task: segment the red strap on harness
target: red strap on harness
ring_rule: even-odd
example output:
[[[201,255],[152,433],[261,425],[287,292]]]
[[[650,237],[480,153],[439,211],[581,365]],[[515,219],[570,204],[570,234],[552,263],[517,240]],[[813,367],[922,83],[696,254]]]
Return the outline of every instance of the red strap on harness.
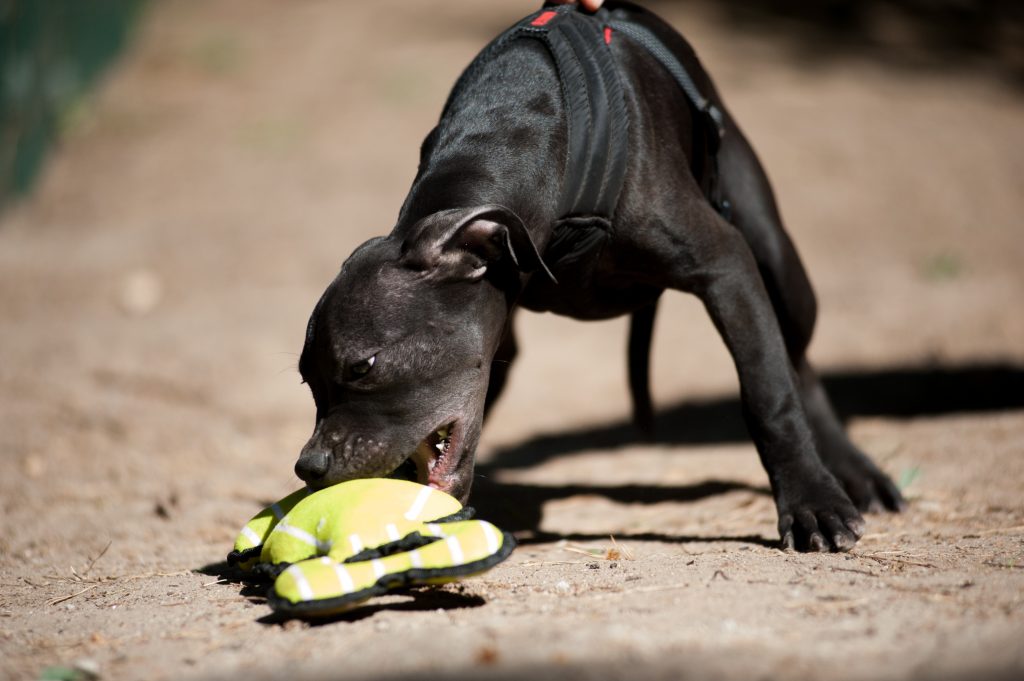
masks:
[[[557,15],[556,11],[547,10],[543,12],[539,15],[531,22],[530,26],[541,27],[549,22]]]

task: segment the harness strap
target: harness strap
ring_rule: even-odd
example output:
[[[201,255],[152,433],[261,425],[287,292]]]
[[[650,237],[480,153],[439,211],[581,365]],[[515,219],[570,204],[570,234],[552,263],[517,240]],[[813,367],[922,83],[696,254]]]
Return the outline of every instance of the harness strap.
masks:
[[[724,113],[703,95],[681,63],[665,46],[652,31],[643,26],[614,17],[607,23],[615,31],[620,32],[641,46],[658,61],[676,81],[691,103],[709,134],[705,135],[710,163],[707,191],[707,197],[715,209],[728,221],[731,217],[731,203],[722,196],[719,180],[718,153],[721,139],[725,134]]]
[[[653,32],[641,25],[631,22],[616,12],[603,9],[592,15],[584,14],[571,5],[548,6],[530,15],[497,37],[466,70],[461,81],[488,62],[512,40],[525,38],[539,40],[547,48],[555,64],[565,105],[568,130],[568,145],[564,183],[558,214],[561,219],[575,221],[582,218],[595,218],[608,225],[615,212],[625,175],[628,152],[628,121],[624,93],[615,59],[609,47],[614,32],[620,32],[652,55],[676,81],[697,113],[697,122],[704,130],[710,164],[707,173],[706,196],[711,203],[727,220],[731,211],[719,188],[717,151],[725,130],[723,112],[703,95],[681,63]],[[453,91],[449,104],[460,87],[460,82]]]
[[[714,125],[720,139],[725,134],[723,113],[715,105],[702,94],[685,69],[678,60],[650,30],[645,27],[616,18],[612,18],[608,25],[614,30],[622,33],[646,49],[674,78],[696,109],[707,116]]]
[[[614,59],[604,39],[601,26],[591,18],[576,11],[574,7],[565,5],[529,16],[509,31],[506,39],[529,38],[540,40],[552,55],[557,69],[567,113],[568,129],[568,152],[565,182],[559,208],[560,217],[588,215],[612,218],[624,179],[627,155],[628,122],[623,91]]]

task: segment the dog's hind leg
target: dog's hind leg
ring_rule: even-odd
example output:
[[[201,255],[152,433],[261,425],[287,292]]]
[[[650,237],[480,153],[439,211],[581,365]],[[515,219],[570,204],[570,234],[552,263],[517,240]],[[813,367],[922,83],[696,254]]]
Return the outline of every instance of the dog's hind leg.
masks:
[[[649,375],[650,369],[650,351],[657,306],[657,301],[635,311],[631,314],[628,347],[628,377],[633,406],[633,420],[635,425],[645,439],[653,441],[655,428],[653,407],[650,391]]]
[[[823,463],[839,480],[847,493],[860,510],[902,510],[904,503],[898,488],[849,438],[834,410],[817,374],[809,363],[806,354],[816,319],[816,301],[811,285],[795,248],[783,226],[768,179],[753,150],[733,121],[727,119],[727,128],[719,154],[721,192],[732,203],[733,213],[730,221],[740,230],[752,251],[779,322],[790,358],[799,378],[800,391]]]

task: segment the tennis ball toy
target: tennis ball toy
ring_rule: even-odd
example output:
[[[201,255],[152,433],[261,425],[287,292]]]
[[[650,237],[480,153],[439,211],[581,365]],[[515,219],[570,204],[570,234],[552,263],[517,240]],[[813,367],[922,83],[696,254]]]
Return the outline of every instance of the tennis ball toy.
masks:
[[[274,610],[287,616],[309,618],[333,615],[390,590],[408,586],[444,583],[485,571],[507,558],[516,544],[512,536],[488,522],[470,519],[474,511],[438,489],[403,480],[377,478],[348,481],[317,491],[299,490],[259,512],[242,530],[227,561],[258,576],[274,578],[267,600]]]

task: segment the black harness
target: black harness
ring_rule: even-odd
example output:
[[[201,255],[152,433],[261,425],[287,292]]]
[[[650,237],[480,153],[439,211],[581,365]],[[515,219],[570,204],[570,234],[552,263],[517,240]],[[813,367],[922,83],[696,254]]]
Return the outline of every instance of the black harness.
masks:
[[[568,119],[568,155],[564,186],[558,212],[561,222],[609,222],[614,215],[624,180],[628,151],[629,124],[618,66],[609,47],[614,33],[621,33],[651,54],[677,82],[695,111],[710,161],[704,186],[707,199],[728,220],[729,204],[721,197],[718,185],[717,152],[724,129],[722,112],[702,94],[681,63],[653,32],[639,24],[629,21],[627,13],[603,9],[592,15],[578,11],[574,5],[547,6],[522,20],[495,39],[479,56],[466,72],[478,68],[511,42],[518,39],[533,39],[542,42],[551,54],[557,70]]]

